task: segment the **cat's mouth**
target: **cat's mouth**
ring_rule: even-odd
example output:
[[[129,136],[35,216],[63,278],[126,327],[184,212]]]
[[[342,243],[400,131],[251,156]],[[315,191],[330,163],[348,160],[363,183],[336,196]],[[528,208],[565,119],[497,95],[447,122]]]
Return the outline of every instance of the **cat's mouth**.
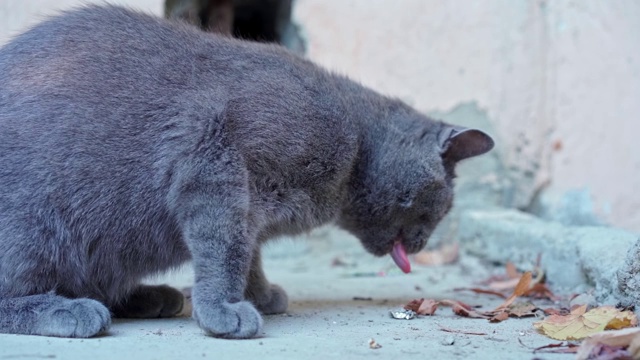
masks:
[[[401,237],[399,235],[395,241],[392,249],[390,253],[391,257],[399,268],[405,273],[409,273],[411,270],[411,265],[408,258],[405,248],[401,241]]]

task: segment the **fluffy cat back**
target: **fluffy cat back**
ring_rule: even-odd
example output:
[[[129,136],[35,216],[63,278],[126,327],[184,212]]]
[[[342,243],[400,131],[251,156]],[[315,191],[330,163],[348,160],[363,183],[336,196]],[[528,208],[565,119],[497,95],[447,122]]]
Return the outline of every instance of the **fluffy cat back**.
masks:
[[[222,146],[238,148],[250,170],[249,184],[253,194],[252,228],[261,229],[260,239],[283,233],[298,233],[336,218],[345,182],[355,157],[357,137],[354,121],[339,113],[345,109],[335,104],[336,97],[328,90],[345,80],[329,74],[275,46],[244,43],[199,32],[193,28],[116,7],[89,6],[43,22],[0,49],[0,149],[2,188],[0,241],[3,270],[15,268],[15,274],[50,273],[40,279],[1,285],[2,290],[13,296],[52,290],[71,296],[92,296],[112,303],[141,277],[181,263],[190,257],[166,199],[180,166],[198,146],[224,131],[226,139]],[[17,252],[32,254],[32,260],[20,265],[11,263]],[[40,229],[36,236],[28,229]],[[43,245],[48,251],[36,251]],[[36,284],[17,288],[18,284]]]

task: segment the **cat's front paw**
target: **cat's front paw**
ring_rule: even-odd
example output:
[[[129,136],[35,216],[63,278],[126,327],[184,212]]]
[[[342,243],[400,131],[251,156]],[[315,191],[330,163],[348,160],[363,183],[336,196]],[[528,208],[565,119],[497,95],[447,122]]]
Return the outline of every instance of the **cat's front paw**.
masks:
[[[210,335],[215,337],[240,339],[245,338],[251,338],[257,336],[261,330],[262,326],[262,320],[261,316],[254,306],[248,301],[214,303],[202,302],[194,300],[193,317],[201,328]]]
[[[55,298],[51,305],[44,313],[40,314],[35,329],[32,333],[40,335],[60,337],[83,338],[91,337],[99,334],[105,331],[111,325],[111,317],[109,311],[104,305],[97,301],[85,298],[77,299],[65,299]]]
[[[274,284],[270,284],[269,291],[260,298],[254,299],[253,301],[256,305],[259,311],[266,315],[277,314],[281,314],[287,311],[288,303],[288,298],[287,294],[284,289],[279,286]]]

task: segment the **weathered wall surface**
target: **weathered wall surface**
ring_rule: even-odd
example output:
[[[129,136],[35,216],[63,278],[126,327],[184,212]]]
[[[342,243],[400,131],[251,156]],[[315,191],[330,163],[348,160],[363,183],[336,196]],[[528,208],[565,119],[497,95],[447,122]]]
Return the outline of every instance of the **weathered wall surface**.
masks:
[[[472,103],[487,113],[500,146],[499,151],[506,168],[507,186],[502,198],[504,205],[536,210],[551,218],[582,223],[589,218],[584,213],[592,210],[606,222],[640,232],[640,194],[632,190],[640,184],[640,153],[635,139],[640,130],[640,3],[633,1],[596,1],[489,0],[478,2],[423,0],[344,0],[340,1],[298,0],[294,16],[306,32],[309,57],[321,64],[346,74],[385,93],[403,98],[425,112],[446,113],[461,104]],[[542,189],[540,199],[534,196]]]
[[[498,152],[505,169],[493,181],[502,187],[501,205],[527,209],[544,217],[579,224],[593,222],[592,212],[609,223],[640,232],[640,193],[633,191],[640,183],[640,156],[635,139],[640,130],[640,2],[631,0],[599,1],[488,0],[477,2],[430,0],[296,0],[294,18],[306,34],[309,57],[320,64],[350,76],[385,93],[399,97],[428,113],[445,115],[462,105],[470,104],[489,118],[490,126],[482,125],[494,134],[499,144]],[[45,16],[84,2],[80,0],[0,0],[0,44]],[[162,14],[163,0],[111,0],[158,14]]]

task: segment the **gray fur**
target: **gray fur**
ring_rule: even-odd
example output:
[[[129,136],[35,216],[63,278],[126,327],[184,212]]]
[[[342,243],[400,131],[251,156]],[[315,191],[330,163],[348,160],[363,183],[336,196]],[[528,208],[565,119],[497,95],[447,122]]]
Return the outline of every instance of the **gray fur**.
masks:
[[[118,316],[139,317],[171,316],[181,310],[182,296],[168,287],[139,287],[140,279],[192,260],[196,276],[193,291],[194,317],[206,333],[219,337],[248,338],[261,333],[261,313],[284,313],[288,299],[282,288],[268,283],[262,271],[259,244],[277,235],[296,234],[333,222],[358,236],[367,250],[378,256],[389,254],[395,239],[400,237],[409,253],[423,248],[431,231],[451,207],[453,171],[456,161],[488,151],[494,144],[488,136],[476,130],[463,130],[425,117],[399,101],[379,95],[343,77],[329,73],[275,45],[254,44],[208,34],[191,27],[114,6],[89,6],[59,15],[32,28],[0,49],[0,332],[89,338],[110,326],[109,309]]]

